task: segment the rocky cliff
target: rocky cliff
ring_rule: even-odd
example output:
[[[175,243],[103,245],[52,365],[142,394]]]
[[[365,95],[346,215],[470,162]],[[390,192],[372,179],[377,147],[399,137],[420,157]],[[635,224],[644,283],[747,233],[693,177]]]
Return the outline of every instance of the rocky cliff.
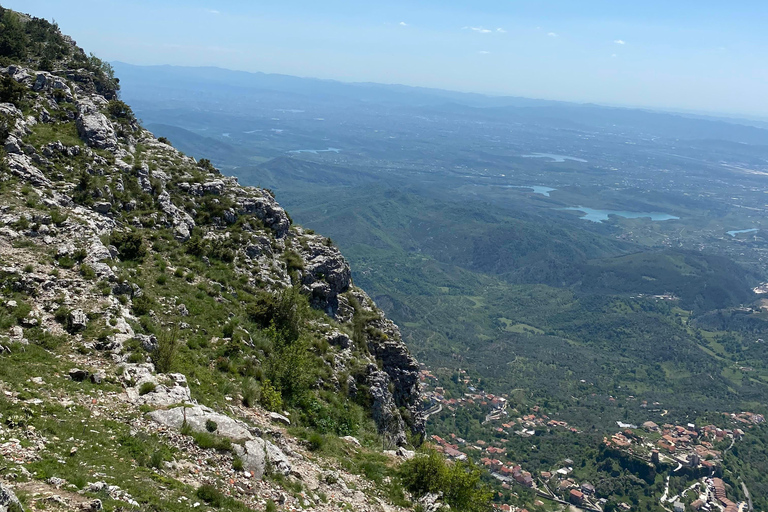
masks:
[[[24,463],[47,460],[46,451],[63,440],[54,426],[32,425],[50,402],[81,409],[83,425],[100,416],[132,427],[121,444],[160,431],[170,451],[158,447],[149,457],[160,457],[154,468],[177,475],[189,457],[167,453],[200,453],[187,439],[208,435],[228,441],[239,481],[271,472],[327,485],[320,471],[309,478],[296,440],[287,440],[270,425],[289,424],[325,435],[362,435],[370,418],[382,439],[393,448],[408,444],[408,431],[420,437],[425,430],[420,408],[418,365],[401,340],[399,330],[351,280],[350,266],[329,239],[296,226],[268,190],[240,186],[234,178],[223,176],[207,160],[195,161],[145,130],[118,96],[118,82],[106,64],[87,56],[56,27],[0,8],[0,25],[28,43],[15,54],[4,47],[0,70],[0,349],[0,385],[5,393],[0,408],[6,431],[0,427],[0,447],[22,464],[11,472],[20,481],[42,477],[57,488],[66,485],[47,465],[36,475],[25,469]],[[112,473],[105,467],[82,476],[84,488],[123,505],[140,499],[103,481]],[[85,430],[69,436],[69,452],[49,456],[70,462],[88,439]],[[58,499],[67,506],[92,506],[83,499],[63,491]],[[37,443],[38,449],[28,453],[25,445]],[[8,371],[10,365],[18,365],[14,378]]]

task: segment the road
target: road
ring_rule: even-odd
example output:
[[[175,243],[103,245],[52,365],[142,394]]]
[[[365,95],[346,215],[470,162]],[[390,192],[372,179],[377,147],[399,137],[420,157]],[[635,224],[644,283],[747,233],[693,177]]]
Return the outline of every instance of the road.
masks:
[[[744,482],[740,480],[740,484],[741,482],[742,489],[747,499],[748,507],[749,512],[753,512],[754,511],[750,493]]]

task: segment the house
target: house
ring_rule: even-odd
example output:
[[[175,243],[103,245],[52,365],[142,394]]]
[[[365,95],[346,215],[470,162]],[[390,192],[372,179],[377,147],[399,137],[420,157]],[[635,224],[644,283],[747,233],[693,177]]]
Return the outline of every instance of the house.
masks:
[[[679,500],[674,502],[673,506],[674,512],[684,512],[685,510],[685,505],[681,502]]]
[[[650,432],[659,430],[659,425],[652,421],[645,421],[641,426],[643,429]]]
[[[692,502],[690,506],[695,510],[697,511],[701,509],[704,504],[704,502],[700,499],[695,500],[697,501]]]
[[[592,484],[588,483],[583,483],[581,486],[581,491],[586,495],[594,495],[595,491],[595,487]]]
[[[569,497],[569,501],[574,504],[576,505],[580,505],[583,503],[584,499],[584,495],[581,491],[574,489],[573,488],[570,492]]]

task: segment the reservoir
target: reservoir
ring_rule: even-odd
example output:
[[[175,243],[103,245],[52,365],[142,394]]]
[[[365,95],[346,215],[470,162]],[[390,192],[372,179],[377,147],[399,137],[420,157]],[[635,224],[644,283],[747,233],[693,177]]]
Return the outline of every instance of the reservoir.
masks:
[[[551,159],[556,163],[561,163],[569,160],[583,163],[587,163],[587,160],[582,159],[565,155],[552,154],[546,153],[534,153],[527,155],[522,155],[523,158],[547,158]]]
[[[680,217],[658,212],[632,212],[628,211],[600,210],[579,206],[575,207],[562,208],[563,210],[578,211],[582,212],[586,215],[580,217],[584,220],[595,222],[601,222],[609,220],[609,216],[613,215],[630,219],[639,218],[648,218],[652,221],[676,220]]]
[[[549,187],[541,186],[519,186],[505,185],[506,188],[511,188],[526,189],[531,190],[536,194],[545,195],[543,196],[549,197],[551,192],[557,190],[557,189]]]
[[[293,150],[288,152],[297,154],[304,153],[308,153],[315,154],[329,152],[338,153],[342,150],[335,148],[330,147],[326,149],[307,149]]]
[[[756,228],[753,228],[749,229],[737,230],[727,231],[727,234],[733,237],[734,237],[738,234],[745,233],[757,232],[759,230]]]

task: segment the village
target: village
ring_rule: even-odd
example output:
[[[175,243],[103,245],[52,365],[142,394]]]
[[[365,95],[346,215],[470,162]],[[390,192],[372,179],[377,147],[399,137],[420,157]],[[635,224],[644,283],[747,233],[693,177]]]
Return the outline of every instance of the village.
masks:
[[[467,390],[462,397],[448,397],[430,370],[422,368],[421,378],[429,404],[427,415],[448,411],[454,413],[461,407],[478,406],[486,411],[483,423],[494,435],[493,440],[466,440],[452,432],[446,436],[431,435],[428,440],[450,460],[462,461],[470,458],[486,468],[492,476],[501,482],[501,488],[512,492],[515,485],[531,489],[536,495],[535,506],[544,506],[543,498],[550,503],[595,512],[603,512],[607,499],[596,497],[594,484],[580,481],[573,477],[574,461],[566,457],[556,467],[534,474],[512,460],[504,447],[510,436],[532,437],[538,429],[561,429],[577,434],[582,432],[565,421],[549,418],[538,405],[530,407],[530,413],[514,417],[515,410],[508,407],[509,395],[487,393],[474,386],[464,371],[458,371]],[[723,424],[730,423],[733,428],[722,428],[712,424],[698,426],[692,423],[677,425],[670,423],[659,424],[649,420],[639,426],[616,421],[621,431],[603,438],[604,445],[652,465],[666,464],[673,467],[671,475],[687,470],[697,480],[679,495],[669,496],[669,475],[664,493],[658,501],[667,512],[750,512],[751,508],[748,502],[735,503],[728,498],[724,481],[718,477],[723,454],[744,437],[745,431],[765,422],[764,415],[748,412],[723,414]],[[495,507],[503,512],[529,512],[507,504],[500,504]],[[632,511],[631,504],[620,502],[617,507],[624,512]]]

